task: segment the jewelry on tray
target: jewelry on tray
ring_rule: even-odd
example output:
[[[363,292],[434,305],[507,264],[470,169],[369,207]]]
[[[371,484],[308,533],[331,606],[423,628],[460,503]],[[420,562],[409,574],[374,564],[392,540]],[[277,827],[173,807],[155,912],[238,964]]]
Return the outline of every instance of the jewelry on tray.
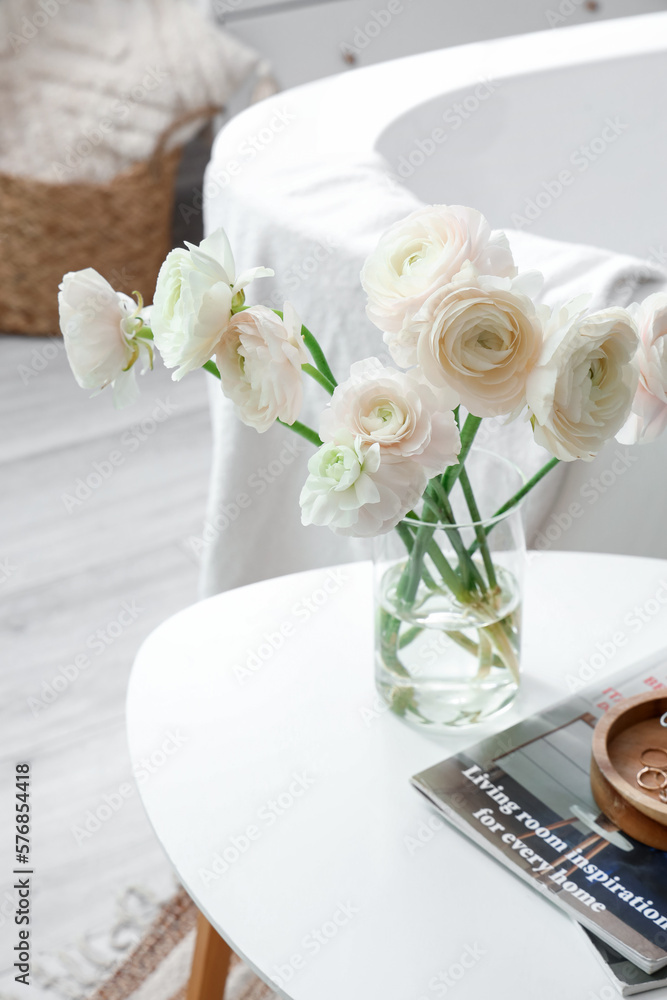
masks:
[[[660,770],[665,770],[667,767],[667,749],[660,747],[649,747],[643,751],[640,757],[640,761],[644,766]],[[649,755],[658,755],[660,759],[646,759]]]
[[[658,767],[648,766],[644,766],[637,773],[636,779],[639,786],[647,790],[659,792],[667,787],[667,772]],[[656,783],[647,783],[644,776],[650,773],[660,776]]]

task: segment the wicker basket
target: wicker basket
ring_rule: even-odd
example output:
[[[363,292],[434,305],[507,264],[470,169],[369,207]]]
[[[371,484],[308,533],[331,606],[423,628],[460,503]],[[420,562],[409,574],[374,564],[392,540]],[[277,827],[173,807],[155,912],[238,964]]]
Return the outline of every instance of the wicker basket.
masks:
[[[106,184],[77,183],[53,184],[0,173],[0,331],[8,333],[54,335],[59,333],[57,292],[64,273],[93,266],[118,290],[130,294],[137,288],[150,303],[160,265],[170,248],[175,179],[183,146],[165,151],[170,137],[188,121],[209,119],[222,109],[209,107],[184,114],[163,133],[150,160],[133,165]]]

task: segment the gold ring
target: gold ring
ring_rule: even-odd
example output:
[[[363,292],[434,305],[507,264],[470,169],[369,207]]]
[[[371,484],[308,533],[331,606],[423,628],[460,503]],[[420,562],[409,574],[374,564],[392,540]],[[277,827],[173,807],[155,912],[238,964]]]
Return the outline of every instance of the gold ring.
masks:
[[[640,757],[640,760],[643,765],[648,767],[661,769],[661,770],[667,766],[667,749],[660,747],[651,747],[643,751]],[[656,754],[660,755],[661,759],[657,761],[655,760],[646,760],[645,757],[650,754]]]
[[[654,791],[659,791],[667,787],[667,774],[659,768],[648,766],[644,766],[637,774],[636,780],[639,786],[647,790]],[[662,783],[656,784],[648,784],[641,778],[648,773],[653,773],[660,776],[662,780]]]

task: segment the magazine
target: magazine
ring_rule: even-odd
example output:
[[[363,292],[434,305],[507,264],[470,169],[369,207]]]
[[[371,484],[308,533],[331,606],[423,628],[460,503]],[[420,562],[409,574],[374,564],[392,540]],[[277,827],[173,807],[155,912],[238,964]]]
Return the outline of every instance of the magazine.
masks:
[[[589,774],[593,730],[599,718],[622,698],[667,687],[667,652],[615,674],[603,685],[591,686],[538,715],[531,717],[416,775],[411,781],[460,830],[644,972],[652,974],[667,965],[667,853],[643,845],[618,829],[599,809],[591,793]]]
[[[652,975],[645,972],[615,951],[585,929],[583,929],[586,939],[617,989],[623,996],[630,996],[667,986],[667,968],[659,971]]]

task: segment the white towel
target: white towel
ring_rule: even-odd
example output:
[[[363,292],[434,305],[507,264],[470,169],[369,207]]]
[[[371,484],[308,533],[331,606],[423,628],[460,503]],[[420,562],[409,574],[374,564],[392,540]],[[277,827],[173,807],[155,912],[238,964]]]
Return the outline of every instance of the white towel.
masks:
[[[363,162],[346,157],[335,162],[290,164],[258,185],[255,171],[235,178],[232,198],[223,187],[224,165],[212,161],[206,178],[210,197],[204,208],[207,231],[225,225],[239,268],[262,264],[276,269],[276,278],[253,285],[248,299],[280,308],[287,297],[322,344],[338,381],[344,380],[351,362],[373,354],[391,363],[380,332],[367,320],[359,273],[363,262],[385,228],[422,204],[389,176],[385,160],[375,155]],[[260,436],[240,423],[217,385],[212,385],[214,452],[207,522],[201,539],[193,540],[193,550],[204,553],[201,586],[203,595],[280,574],[368,557],[369,542],[335,536],[327,529],[301,526],[298,499],[312,447],[279,426]],[[523,233],[508,232],[520,269],[537,267],[545,273],[544,301],[552,305],[585,291],[594,292],[593,307],[628,303],[657,289],[666,276],[641,261],[589,247],[575,247]],[[534,444],[529,426],[522,420],[506,426],[486,420],[477,440],[514,459],[530,476],[550,457]],[[536,539],[569,472],[562,464],[538,487],[525,508],[528,540]],[[315,427],[327,397],[317,385],[307,380],[302,420]]]

